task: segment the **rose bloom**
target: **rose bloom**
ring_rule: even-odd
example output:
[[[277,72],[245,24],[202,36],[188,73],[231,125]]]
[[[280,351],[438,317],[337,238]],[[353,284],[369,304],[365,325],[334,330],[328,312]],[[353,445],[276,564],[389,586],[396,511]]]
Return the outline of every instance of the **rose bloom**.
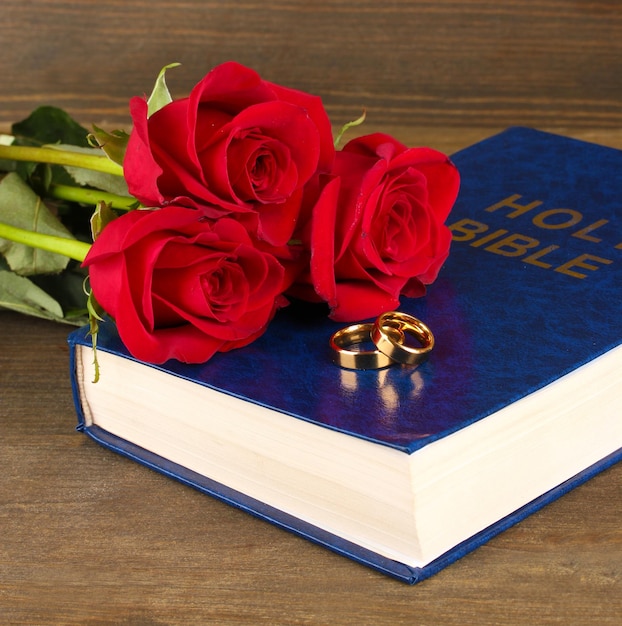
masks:
[[[332,166],[334,151],[331,125],[320,98],[262,80],[255,71],[233,62],[228,62],[214,68],[192,90],[189,97],[175,100],[148,117],[146,99],[134,97],[129,104],[134,125],[124,160],[124,171],[130,193],[146,206],[162,206],[169,203],[201,209],[212,219],[232,212],[256,236],[272,245],[283,245],[289,240],[297,219],[303,187],[315,173],[328,171]]]
[[[190,363],[204,362],[216,353],[247,345],[263,333],[281,302],[285,270],[275,257],[255,248],[245,228],[233,219],[225,218],[212,222],[193,209],[169,206],[158,210],[133,210],[110,222],[95,241],[84,262],[89,271],[91,287],[97,302],[114,318],[121,339],[132,355],[147,362],[161,363],[171,358]]]
[[[331,318],[338,321],[355,321],[375,316],[398,307],[400,295],[415,297],[425,294],[425,285],[434,281],[449,252],[451,233],[444,223],[455,201],[459,186],[459,173],[447,156],[428,148],[408,148],[388,135],[373,134],[350,141],[337,155],[332,175],[325,178],[315,201],[315,192],[310,194],[313,205],[310,211],[310,219],[300,236],[310,250],[310,271],[298,281],[290,293],[307,300],[323,300],[329,304]]]

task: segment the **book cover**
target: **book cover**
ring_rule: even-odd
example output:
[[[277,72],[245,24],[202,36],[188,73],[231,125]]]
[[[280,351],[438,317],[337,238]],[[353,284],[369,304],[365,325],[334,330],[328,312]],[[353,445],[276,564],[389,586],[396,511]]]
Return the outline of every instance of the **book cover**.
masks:
[[[453,234],[452,251],[436,281],[423,299],[404,299],[400,309],[426,322],[437,340],[430,358],[416,369],[400,367],[374,371],[349,371],[333,365],[328,347],[329,336],[342,326],[293,306],[280,312],[264,336],[245,348],[216,356],[206,364],[193,366],[173,362],[151,367],[214,389],[324,429],[395,450],[404,455],[416,455],[534,395],[571,373],[588,371],[592,363],[609,354],[608,367],[618,379],[621,364],[622,214],[619,192],[622,151],[525,128],[512,128],[453,155],[462,179],[460,195],[448,222]],[[409,583],[421,581],[521,519],[622,458],[622,431],[610,417],[586,436],[586,424],[573,448],[560,440],[542,442],[547,449],[539,452],[540,467],[547,458],[551,484],[530,495],[527,500],[420,566],[403,563],[283,511],[134,444],[85,421],[75,357],[76,345],[89,344],[86,328],[71,333],[73,385],[80,428],[103,445],[320,544]],[[110,324],[103,325],[97,349],[130,358]],[[584,413],[619,415],[621,401],[608,398],[606,408],[586,388]],[[578,456],[569,475],[557,474],[557,454]]]

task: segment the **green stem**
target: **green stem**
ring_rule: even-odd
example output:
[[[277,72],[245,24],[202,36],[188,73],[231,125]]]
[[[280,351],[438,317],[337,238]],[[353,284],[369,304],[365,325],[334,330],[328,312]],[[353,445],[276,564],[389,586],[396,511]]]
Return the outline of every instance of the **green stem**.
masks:
[[[97,190],[67,185],[52,185],[49,190],[50,195],[55,198],[63,200],[96,206],[102,200],[114,208],[124,210],[129,210],[137,206],[136,198],[119,195]]]
[[[89,154],[45,147],[11,146],[0,145],[0,159],[19,161],[46,163],[77,167],[115,175],[123,176],[123,170],[122,166],[114,162],[104,155]]]
[[[66,256],[80,262],[84,260],[87,254],[90,249],[91,245],[77,240],[39,233],[15,227],[4,223],[0,223],[0,237],[14,242],[41,249]]]

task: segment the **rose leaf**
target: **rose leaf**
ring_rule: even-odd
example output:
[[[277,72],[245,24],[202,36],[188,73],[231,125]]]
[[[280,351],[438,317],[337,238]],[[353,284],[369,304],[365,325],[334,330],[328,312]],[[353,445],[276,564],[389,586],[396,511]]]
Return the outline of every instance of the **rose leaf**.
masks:
[[[23,276],[19,276],[10,271],[0,269],[0,307],[41,318],[59,321],[63,319],[63,312],[59,303],[57,302],[42,289]]]
[[[62,321],[76,325],[82,325],[88,322],[87,300],[88,296],[85,290],[85,279],[86,273],[75,264],[59,274],[51,275],[41,275],[29,278],[33,283],[58,302],[64,312],[64,317]]]
[[[88,131],[75,121],[64,110],[51,106],[41,106],[33,111],[29,117],[12,125],[12,132],[16,137],[16,144],[21,145],[38,145],[51,144],[59,142],[79,146],[88,146],[87,137]]]
[[[165,81],[166,70],[179,66],[181,63],[173,63],[166,66],[160,71],[152,92],[147,101],[148,107],[148,117],[149,117],[172,101],[172,99]]]
[[[43,202],[16,173],[9,173],[0,182],[0,222],[34,232],[69,238],[74,238]],[[65,256],[19,244],[0,238],[0,251],[4,256],[11,270],[22,276],[46,273],[56,273],[61,271],[67,266],[69,259]]]
[[[93,132],[90,136],[90,141],[100,149],[113,161],[122,166],[129,138],[129,134],[122,130],[116,130],[109,133],[93,124]]]
[[[95,210],[90,219],[91,234],[94,242],[98,238],[105,226],[113,220],[117,218],[117,214],[112,209],[110,205],[104,202],[99,202],[97,205]]]

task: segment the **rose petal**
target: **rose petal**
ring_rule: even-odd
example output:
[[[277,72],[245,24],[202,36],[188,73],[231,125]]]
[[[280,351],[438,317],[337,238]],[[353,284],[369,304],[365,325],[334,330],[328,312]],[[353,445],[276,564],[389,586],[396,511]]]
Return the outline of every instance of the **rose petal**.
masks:
[[[189,96],[190,103],[188,120],[192,129],[196,121],[196,116],[200,105],[208,103],[233,116],[245,108],[261,102],[276,100],[277,96],[269,83],[265,82],[255,71],[236,62],[226,62],[213,68],[192,90]]]
[[[334,305],[336,300],[334,235],[341,180],[335,177],[327,181],[313,210],[312,222],[310,272],[315,290],[330,306]]]
[[[267,83],[273,90],[279,99],[290,103],[300,107],[306,111],[318,130],[320,150],[317,168],[320,173],[327,173],[331,171],[335,157],[335,153],[331,123],[320,97],[312,95],[296,90],[271,83]]]
[[[163,172],[161,167],[156,162],[151,152],[147,120],[147,103],[144,99],[136,97],[131,99],[129,105],[134,127],[128,141],[123,164],[124,176],[128,185],[128,189],[131,195],[148,205],[160,205],[165,200],[158,188],[157,181]]]
[[[399,307],[399,298],[388,293],[367,282],[344,281],[337,284],[335,302],[328,317],[336,321],[347,322],[375,317],[379,314]]]
[[[317,170],[320,148],[320,138],[317,128],[305,110],[288,102],[273,101],[261,103],[245,109],[238,114],[230,123],[233,134],[245,129],[259,129],[258,133],[272,139],[278,140],[287,146],[293,162],[297,165],[300,185],[306,183]]]

